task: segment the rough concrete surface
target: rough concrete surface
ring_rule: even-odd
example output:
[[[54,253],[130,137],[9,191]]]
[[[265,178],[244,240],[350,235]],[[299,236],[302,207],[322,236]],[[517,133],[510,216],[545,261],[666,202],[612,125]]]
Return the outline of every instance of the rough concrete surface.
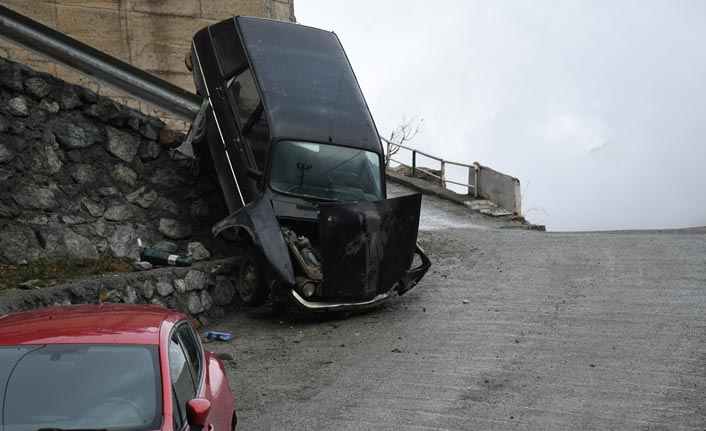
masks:
[[[521,227],[522,223],[506,218],[497,218],[486,216],[463,205],[460,205],[449,200],[425,193],[422,198],[423,202],[420,218],[420,230],[433,230],[453,228],[465,228],[484,229],[506,227]],[[388,182],[387,187],[388,197],[391,198],[400,196],[414,192],[398,183]]]
[[[241,430],[370,429],[487,430],[706,430],[706,237],[703,230],[672,232],[554,233],[492,229],[464,228],[424,230],[419,238],[435,265],[418,287],[380,308],[363,314],[331,317],[310,317],[296,313],[278,317],[265,308],[246,310],[206,329],[232,332],[236,339],[228,343],[209,342],[206,347],[214,352],[231,354],[234,359],[224,361],[237,402]]]

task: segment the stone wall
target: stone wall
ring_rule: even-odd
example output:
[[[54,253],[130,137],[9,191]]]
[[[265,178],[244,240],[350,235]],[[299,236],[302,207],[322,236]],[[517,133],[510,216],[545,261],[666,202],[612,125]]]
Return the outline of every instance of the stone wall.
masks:
[[[194,33],[204,27],[235,15],[255,16],[295,22],[293,0],[1,0],[2,5],[96,48],[190,91],[195,91],[191,75],[184,66],[184,59]],[[76,83],[148,114],[155,114],[151,107],[135,101],[50,61],[0,40],[0,56],[29,66],[36,70],[47,72],[69,82]]]
[[[179,310],[199,319],[201,323],[206,324],[208,319],[216,319],[224,316],[225,312],[240,304],[233,280],[238,267],[234,258],[229,258],[196,263],[192,268],[161,268],[148,271],[123,274],[108,274],[104,276],[96,276],[61,285],[30,290],[7,290],[0,292],[0,315],[48,306],[103,302],[115,302],[149,304],[156,304]]]
[[[227,214],[222,194],[209,175],[193,176],[191,162],[173,150],[165,149],[177,145],[180,135],[165,128],[161,120],[143,114],[88,90],[0,58],[0,263],[13,263],[69,255],[81,258],[95,258],[102,254],[134,258],[138,254],[136,238],[171,251],[185,253],[189,241],[201,241],[215,255],[231,254],[226,243],[211,237],[210,226]]]

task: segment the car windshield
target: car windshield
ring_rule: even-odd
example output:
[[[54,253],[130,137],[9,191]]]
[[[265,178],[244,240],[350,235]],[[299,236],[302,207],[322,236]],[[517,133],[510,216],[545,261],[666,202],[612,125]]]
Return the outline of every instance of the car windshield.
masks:
[[[274,148],[272,161],[270,185],[276,191],[308,197],[340,201],[374,201],[382,198],[380,160],[378,155],[369,151],[333,145],[293,141],[280,141]]]
[[[2,401],[2,430],[7,431],[50,429],[152,430],[160,428],[162,419],[161,385],[157,346],[129,345],[97,345],[63,344],[59,345],[40,345],[0,346],[0,397]]]

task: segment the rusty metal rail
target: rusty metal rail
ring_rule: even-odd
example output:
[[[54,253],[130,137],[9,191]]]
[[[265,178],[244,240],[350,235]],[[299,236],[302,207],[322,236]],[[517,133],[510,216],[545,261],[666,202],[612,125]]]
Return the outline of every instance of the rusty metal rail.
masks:
[[[386,144],[386,157],[385,161],[386,167],[389,167],[390,160],[401,165],[411,168],[412,177],[416,177],[416,172],[420,171],[430,176],[439,180],[442,188],[447,188],[447,184],[453,184],[468,188],[468,195],[474,194],[474,197],[478,197],[477,180],[479,166],[476,164],[473,165],[451,161],[405,146],[396,144],[382,137],[381,138]],[[468,184],[450,180],[446,176],[446,169],[447,165],[451,165],[463,167],[468,169]],[[424,168],[417,166],[417,153],[426,157],[440,162],[440,176]],[[411,152],[412,160],[412,164],[408,165],[398,160],[391,158],[399,149],[403,149]]]

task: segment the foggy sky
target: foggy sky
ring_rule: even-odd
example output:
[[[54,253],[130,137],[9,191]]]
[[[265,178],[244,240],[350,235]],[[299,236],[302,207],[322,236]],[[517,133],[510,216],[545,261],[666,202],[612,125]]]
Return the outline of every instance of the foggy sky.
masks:
[[[423,132],[412,141],[415,147],[452,160],[471,163],[475,161],[519,178],[522,185],[523,211],[532,223],[546,223],[549,230],[586,230],[670,228],[706,225],[706,34],[706,1],[603,0],[521,1],[324,0],[295,0],[295,13],[300,23],[335,31],[345,47],[382,136],[386,136],[405,118],[416,116],[424,119]]]

